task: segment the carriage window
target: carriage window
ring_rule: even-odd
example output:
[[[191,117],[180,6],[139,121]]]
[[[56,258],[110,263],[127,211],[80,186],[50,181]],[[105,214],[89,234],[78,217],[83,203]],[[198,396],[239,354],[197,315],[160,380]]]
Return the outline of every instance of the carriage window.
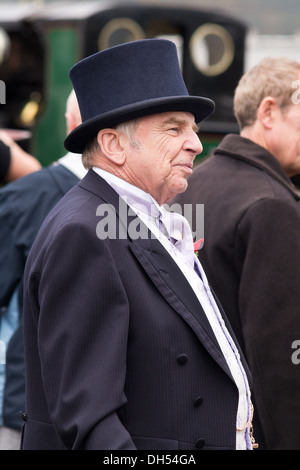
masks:
[[[204,24],[197,29],[193,34],[190,41],[190,51],[193,62],[196,68],[205,75],[212,76],[216,76],[226,71],[231,64],[234,57],[234,44],[231,36],[225,28],[216,24]]]
[[[99,51],[119,44],[141,39],[145,39],[146,36],[143,30],[137,22],[129,18],[115,18],[107,23],[102,30],[99,36],[98,41],[98,45]]]

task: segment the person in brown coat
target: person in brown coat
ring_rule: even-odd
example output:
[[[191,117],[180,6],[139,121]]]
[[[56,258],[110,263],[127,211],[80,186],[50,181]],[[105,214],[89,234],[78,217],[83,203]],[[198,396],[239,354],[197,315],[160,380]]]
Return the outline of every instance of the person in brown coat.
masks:
[[[264,436],[258,436],[258,426],[254,427],[260,448],[275,449],[300,449],[300,405],[299,392],[300,386],[299,343],[300,335],[300,193],[291,181],[292,177],[300,173],[300,106],[299,102],[300,64],[284,58],[267,58],[243,75],[235,91],[234,104],[235,114],[240,127],[240,135],[227,135],[209,158],[198,166],[189,179],[187,192],[176,196],[173,202],[183,204],[204,204],[204,246],[199,251],[199,258],[210,282],[222,304],[238,339],[244,350],[253,376],[254,386],[255,416],[259,416]]]

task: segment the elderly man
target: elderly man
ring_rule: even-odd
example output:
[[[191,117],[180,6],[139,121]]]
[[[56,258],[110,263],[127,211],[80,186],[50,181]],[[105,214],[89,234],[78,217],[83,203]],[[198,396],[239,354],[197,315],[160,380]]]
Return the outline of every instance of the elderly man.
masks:
[[[170,41],[155,39],[132,42],[108,49],[85,59],[74,66],[70,74],[80,107],[83,122],[66,138],[65,145],[72,152],[83,153],[83,162],[89,169],[87,176],[59,202],[47,218],[39,233],[29,256],[25,274],[24,323],[26,361],[26,402],[23,449],[104,449],[127,450],[134,449],[251,449],[250,430],[252,414],[247,367],[230,333],[230,328],[222,317],[200,264],[195,260],[191,231],[184,218],[175,216],[173,224],[161,205],[186,188],[195,157],[202,149],[196,125],[213,111],[213,104],[209,99],[189,96],[181,75],[175,45]],[[108,214],[116,216],[114,224]]]
[[[236,89],[234,100],[235,114],[240,126],[240,135],[229,135],[225,137],[212,156],[195,170],[189,181],[189,187],[186,193],[175,198],[177,203],[205,203],[205,237],[203,249],[199,251],[199,256],[207,275],[227,314],[238,339],[244,348],[253,377],[256,415],[260,417],[267,449],[300,449],[299,429],[300,425],[300,402],[297,392],[300,386],[297,346],[300,336],[299,307],[300,261],[300,195],[289,179],[300,172],[300,109],[297,86],[300,78],[300,64],[284,58],[267,58],[243,75]],[[256,437],[262,446],[262,441],[256,432]]]

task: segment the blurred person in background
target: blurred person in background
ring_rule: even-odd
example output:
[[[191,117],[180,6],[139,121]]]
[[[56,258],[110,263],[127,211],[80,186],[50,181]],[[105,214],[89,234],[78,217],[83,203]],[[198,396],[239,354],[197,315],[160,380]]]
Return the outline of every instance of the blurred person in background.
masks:
[[[242,77],[235,91],[234,102],[235,115],[240,127],[240,135],[227,135],[209,158],[197,167],[188,181],[188,188],[186,192],[177,196],[173,202],[184,204],[204,204],[205,235],[204,246],[199,252],[199,257],[211,284],[221,302],[238,339],[246,355],[253,377],[254,387],[255,417],[260,419],[264,436],[258,434],[259,426],[255,425],[256,437],[262,447],[272,450],[300,449],[300,403],[298,391],[300,387],[300,369],[292,362],[293,343],[300,338],[300,295],[300,193],[291,181],[292,177],[300,173],[300,101],[295,99],[295,85],[300,81],[300,64],[285,58],[266,58]]]
[[[20,449],[20,434],[23,422],[20,416],[20,411],[25,407],[23,331],[22,306],[22,282],[25,263],[32,244],[39,229],[45,217],[62,196],[77,183],[86,173],[81,161],[81,155],[68,153],[53,164],[7,185],[0,190],[0,336],[2,348],[2,355],[0,363],[0,450]],[[66,108],[66,118],[67,134],[82,122],[77,100],[73,90],[68,97]]]

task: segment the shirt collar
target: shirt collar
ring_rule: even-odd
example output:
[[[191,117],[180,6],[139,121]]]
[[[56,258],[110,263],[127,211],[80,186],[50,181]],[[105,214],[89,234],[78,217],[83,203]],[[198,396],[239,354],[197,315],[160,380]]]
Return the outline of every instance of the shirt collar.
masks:
[[[155,219],[159,217],[165,210],[149,193],[147,193],[140,188],[122,179],[117,176],[102,169],[97,167],[93,167],[93,170],[103,178],[125,201],[130,207],[135,208],[140,212],[142,212]]]

